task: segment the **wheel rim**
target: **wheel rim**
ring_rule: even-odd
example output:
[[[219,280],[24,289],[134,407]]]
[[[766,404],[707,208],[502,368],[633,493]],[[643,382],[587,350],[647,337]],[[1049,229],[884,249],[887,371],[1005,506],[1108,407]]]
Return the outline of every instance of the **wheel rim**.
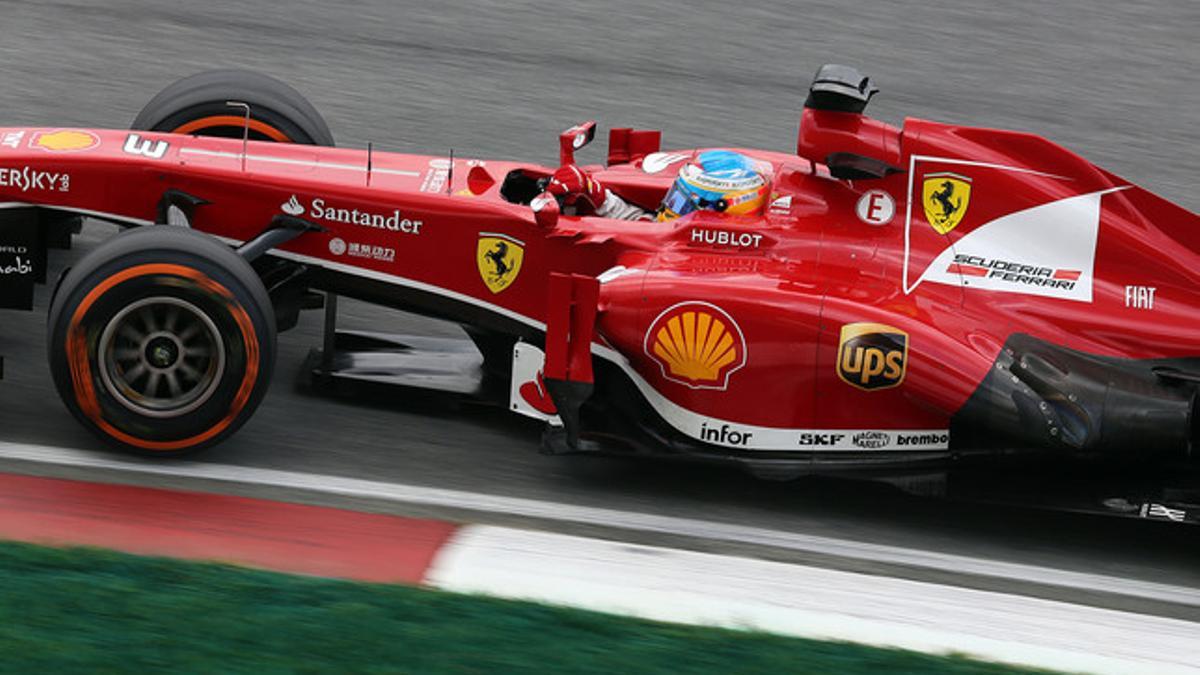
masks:
[[[261,136],[261,140],[268,140],[276,142],[288,143],[293,142],[284,132],[269,124],[260,120],[252,118],[247,121],[244,117],[231,115],[212,115],[187,122],[172,130],[173,133],[185,134],[210,135],[240,138],[244,128],[248,126],[252,139],[256,136]]]
[[[109,321],[102,333],[98,350],[101,379],[107,392],[125,407],[138,414],[160,418],[177,417],[195,410],[210,398],[219,384],[226,360],[224,343],[215,324],[201,309],[183,299],[167,296],[144,298],[126,307]]]

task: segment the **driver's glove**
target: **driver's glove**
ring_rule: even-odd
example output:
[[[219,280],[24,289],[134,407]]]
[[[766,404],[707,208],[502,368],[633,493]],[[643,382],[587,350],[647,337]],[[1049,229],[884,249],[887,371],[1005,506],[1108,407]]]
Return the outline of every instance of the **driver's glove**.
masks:
[[[594,213],[604,204],[606,197],[606,190],[602,184],[576,165],[571,164],[558,168],[551,177],[546,190],[559,199],[563,205],[579,208],[581,203]]]
[[[557,198],[562,205],[573,207],[578,214],[582,204],[585,213],[589,211],[596,216],[624,220],[649,220],[654,215],[634,205],[626,202],[585,171],[574,165],[566,165],[556,170],[550,179],[545,189]]]

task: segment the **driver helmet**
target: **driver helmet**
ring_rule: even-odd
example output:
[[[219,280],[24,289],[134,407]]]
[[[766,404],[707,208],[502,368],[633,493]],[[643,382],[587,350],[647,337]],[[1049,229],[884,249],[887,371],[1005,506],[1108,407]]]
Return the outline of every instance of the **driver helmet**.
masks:
[[[656,220],[661,222],[678,218],[698,209],[705,209],[732,214],[750,214],[758,212],[764,204],[769,188],[766,178],[756,167],[752,159],[740,153],[726,150],[710,150],[701,153],[693,160],[685,164],[680,170],[678,176],[657,211]]]

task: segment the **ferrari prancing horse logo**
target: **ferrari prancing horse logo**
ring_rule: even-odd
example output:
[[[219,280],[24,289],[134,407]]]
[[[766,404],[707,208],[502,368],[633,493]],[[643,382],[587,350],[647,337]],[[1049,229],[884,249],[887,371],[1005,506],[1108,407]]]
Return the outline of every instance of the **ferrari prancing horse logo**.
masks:
[[[503,234],[493,233],[480,233],[477,248],[477,263],[479,272],[484,283],[492,293],[500,293],[511,285],[519,274],[523,258],[523,242]]]
[[[957,226],[962,220],[968,208],[971,191],[971,179],[954,173],[942,172],[924,175],[923,184],[923,195],[922,202],[927,222],[940,234],[946,234]]]

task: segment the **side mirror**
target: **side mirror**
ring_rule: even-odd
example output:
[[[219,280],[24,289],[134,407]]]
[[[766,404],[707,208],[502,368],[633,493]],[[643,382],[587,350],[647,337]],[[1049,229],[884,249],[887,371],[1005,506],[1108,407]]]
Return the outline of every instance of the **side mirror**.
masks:
[[[535,221],[539,227],[545,230],[551,230],[556,226],[561,212],[556,198],[550,192],[543,192],[531,200],[530,206],[534,213]]]
[[[566,130],[560,134],[560,166],[575,164],[574,155],[575,151],[584,147],[593,140],[595,136],[597,123],[594,119]]]

